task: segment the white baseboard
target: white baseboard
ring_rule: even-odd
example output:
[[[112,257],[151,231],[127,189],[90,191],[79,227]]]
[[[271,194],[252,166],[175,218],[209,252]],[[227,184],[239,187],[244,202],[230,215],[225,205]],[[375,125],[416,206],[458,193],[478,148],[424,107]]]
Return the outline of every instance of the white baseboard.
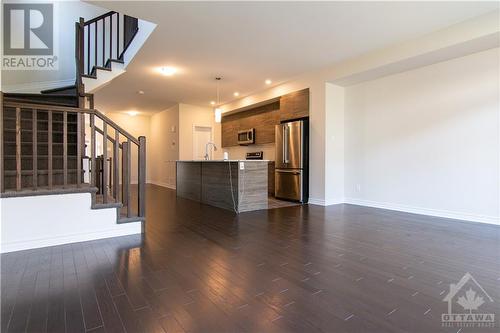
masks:
[[[130,222],[132,223],[117,224],[115,228],[86,233],[81,233],[77,234],[60,236],[51,238],[37,239],[28,240],[16,242],[2,243],[0,252],[4,253],[24,250],[65,244],[99,239],[115,237],[136,234],[141,234],[141,222]]]
[[[175,187],[177,186],[173,185],[167,183],[155,181],[148,181],[148,183],[155,185],[164,187],[175,190],[177,188]]]
[[[340,204],[344,203],[343,199],[342,201],[327,200],[315,198],[309,198],[308,203],[309,204],[315,205],[326,206]]]
[[[413,206],[391,203],[378,202],[374,201],[352,198],[345,198],[345,203],[350,204],[391,210],[424,215],[446,218],[454,219],[472,222],[486,223],[489,224],[500,225],[500,217],[480,215],[453,211],[433,209]]]
[[[315,205],[326,206],[326,203],[324,199],[313,198],[309,198],[308,203],[309,204]]]
[[[67,86],[74,85],[76,80],[74,79],[52,81],[48,81],[34,82],[19,84],[14,84],[10,85],[6,84],[2,84],[2,92],[23,93],[40,93],[40,91],[45,90],[59,88]]]

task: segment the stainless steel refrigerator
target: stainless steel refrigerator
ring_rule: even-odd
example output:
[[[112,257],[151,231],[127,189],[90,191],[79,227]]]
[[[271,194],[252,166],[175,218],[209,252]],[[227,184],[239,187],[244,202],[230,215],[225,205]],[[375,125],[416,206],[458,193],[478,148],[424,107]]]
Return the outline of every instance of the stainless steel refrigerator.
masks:
[[[276,125],[275,136],[276,151],[275,164],[275,196],[278,198],[306,203],[308,199],[308,120],[297,120]]]

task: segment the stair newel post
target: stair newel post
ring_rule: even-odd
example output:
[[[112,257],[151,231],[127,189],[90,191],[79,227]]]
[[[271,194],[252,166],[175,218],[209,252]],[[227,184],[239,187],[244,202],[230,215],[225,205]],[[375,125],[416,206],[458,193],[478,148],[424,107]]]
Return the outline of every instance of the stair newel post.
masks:
[[[19,191],[21,190],[21,136],[21,110],[18,106],[16,109],[16,190]]]
[[[110,49],[109,59],[111,59],[113,58],[112,53],[113,55],[112,39],[113,41],[113,15],[111,15],[109,16],[110,20],[110,32],[109,51]],[[110,63],[110,68],[111,66],[111,61]]]
[[[138,178],[138,217],[145,217],[145,205],[146,191],[145,187],[146,183],[146,137],[140,135],[139,140],[139,154],[138,161],[139,159]]]
[[[106,21],[104,17],[102,20],[102,26],[103,30],[102,37],[102,67],[106,66],[105,65],[105,44],[106,38],[105,21]],[[96,42],[97,44],[97,41]]]
[[[80,17],[79,21],[75,23],[75,34],[76,32],[75,41],[75,47],[76,69],[76,85],[78,100],[79,107],[84,107],[83,104],[84,102],[82,96],[84,92],[84,88],[82,78],[83,73],[84,75],[84,18]]]
[[[116,45],[116,58],[118,59],[120,55],[119,48],[119,44],[120,38],[119,40],[120,32],[120,23],[119,25],[120,19],[120,15],[119,13],[115,13],[117,14],[117,23],[116,28],[117,32]]]
[[[48,185],[49,189],[52,189],[53,183],[53,139],[52,130],[53,126],[52,121],[52,117],[53,115],[51,110],[48,110],[48,163]]]
[[[83,114],[77,114],[77,155],[76,159],[77,175],[76,179],[77,183],[77,187],[81,187],[82,179],[82,150],[83,152],[82,145],[82,120]]]
[[[119,191],[119,138],[119,132],[116,128],[115,131],[115,140],[113,148],[114,148],[113,155],[114,162],[113,167],[113,195],[115,199],[115,202],[119,202],[119,197],[118,199]]]
[[[96,132],[95,127],[95,116],[92,112],[90,115],[91,136],[91,184],[94,188],[96,185],[96,181],[97,169],[95,155]]]
[[[97,21],[93,23],[94,27],[94,66],[97,66],[98,54],[97,40],[98,40],[97,34],[98,26],[98,21]],[[89,30],[90,28],[91,24],[90,26],[89,24]],[[89,60],[90,62],[90,59]],[[90,72],[89,73],[90,75]]]
[[[107,124],[104,120],[103,123],[103,171],[102,182],[101,187],[102,185],[103,202],[104,204],[108,203],[108,173],[109,169],[108,164],[108,160],[107,143],[108,139],[107,134]]]
[[[32,112],[32,162],[33,172],[32,181],[33,189],[37,190],[38,184],[38,163],[37,165],[38,160],[37,151],[38,147],[37,136],[38,133],[37,128],[37,109],[33,109]]]
[[[68,181],[68,140],[67,117],[67,113],[65,110],[63,113],[63,187],[67,187]]]
[[[87,58],[86,56],[87,64],[87,74],[91,75],[91,70],[90,53],[91,40],[90,35],[90,25],[87,25]],[[85,29],[85,25],[84,28],[82,29]]]
[[[130,140],[128,139],[127,141],[122,143],[122,201],[123,205],[126,205],[127,209],[127,217],[131,217],[130,192],[130,171],[131,167],[130,148]]]

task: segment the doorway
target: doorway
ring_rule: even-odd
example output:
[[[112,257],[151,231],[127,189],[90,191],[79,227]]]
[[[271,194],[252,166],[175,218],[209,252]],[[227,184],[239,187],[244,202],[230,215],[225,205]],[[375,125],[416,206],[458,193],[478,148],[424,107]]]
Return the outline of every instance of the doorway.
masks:
[[[200,160],[204,159],[205,155],[205,150],[206,144],[212,140],[212,126],[201,126],[193,125],[193,160]],[[212,159],[212,149],[210,149],[208,153],[209,153],[209,158]]]

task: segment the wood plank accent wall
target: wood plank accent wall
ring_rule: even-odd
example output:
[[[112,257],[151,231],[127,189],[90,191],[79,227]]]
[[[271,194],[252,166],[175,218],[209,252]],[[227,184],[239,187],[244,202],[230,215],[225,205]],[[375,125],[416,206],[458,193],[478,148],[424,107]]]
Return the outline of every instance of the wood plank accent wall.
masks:
[[[280,121],[302,118],[309,116],[309,89],[302,90],[291,93],[281,96],[280,101]]]
[[[308,88],[281,96],[279,101],[272,102],[268,104],[243,111],[226,115],[222,117],[221,126],[222,130],[222,147],[238,146],[237,137],[237,131],[255,128],[255,144],[275,143],[275,126],[281,122],[294,119],[304,118],[309,116],[309,90]]]
[[[238,131],[253,128],[255,128],[255,143],[260,144],[273,143],[275,140],[275,125],[280,123],[280,102],[276,102],[252,109],[239,113],[237,113],[222,117],[221,125],[222,131],[222,147],[238,146],[237,137]]]

